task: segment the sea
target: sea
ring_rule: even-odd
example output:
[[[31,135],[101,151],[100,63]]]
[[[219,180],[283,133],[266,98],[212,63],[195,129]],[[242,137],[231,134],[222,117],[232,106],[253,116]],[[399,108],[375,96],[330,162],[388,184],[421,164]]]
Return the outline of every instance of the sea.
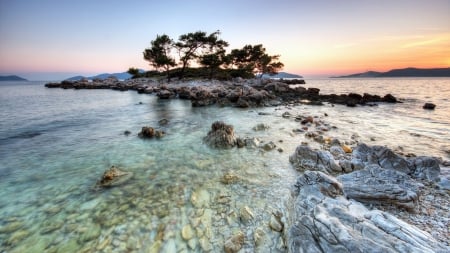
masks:
[[[134,91],[51,89],[44,87],[45,82],[1,82],[0,90],[0,252],[221,252],[227,239],[241,231],[245,236],[242,252],[286,252],[285,241],[282,235],[268,226],[274,214],[281,215],[281,221],[285,223],[289,220],[289,204],[292,199],[291,190],[299,173],[289,164],[289,157],[298,145],[305,143],[319,149],[324,145],[307,137],[299,129],[305,127],[295,120],[295,116],[310,116],[328,128],[322,134],[324,138],[336,138],[351,147],[361,143],[386,146],[399,153],[410,156],[433,156],[443,161],[450,160],[450,78],[369,78],[365,79],[306,79],[305,87],[320,88],[321,94],[368,93],[383,96],[389,93],[398,98],[401,103],[392,104],[380,103],[375,106],[359,106],[352,108],[341,105],[325,104],[321,106],[296,104],[246,109],[213,106],[193,108],[189,100],[160,100],[155,95],[139,94]],[[252,148],[217,150],[209,147],[202,142],[214,121],[223,121],[234,126],[235,134],[241,137],[256,138],[262,143],[273,142],[277,148],[270,151]],[[130,180],[120,185],[108,188],[100,188],[95,185],[106,169],[115,166],[134,175]],[[166,135],[159,139],[140,139],[138,134],[144,125],[165,131]],[[436,104],[435,110],[426,110],[421,107],[427,102]],[[262,131],[255,131],[258,123],[269,127]],[[229,182],[223,179],[231,174],[235,180]],[[294,117],[287,118],[281,116],[287,112]],[[162,119],[168,120],[168,124],[159,124]]]

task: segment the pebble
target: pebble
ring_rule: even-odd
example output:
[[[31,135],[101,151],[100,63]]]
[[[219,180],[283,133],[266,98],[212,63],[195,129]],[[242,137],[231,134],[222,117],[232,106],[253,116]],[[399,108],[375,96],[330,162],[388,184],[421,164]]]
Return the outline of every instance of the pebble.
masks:
[[[271,229],[277,232],[281,232],[283,229],[283,225],[279,220],[278,218],[273,215],[272,214],[269,222],[269,225]]]
[[[185,225],[182,229],[181,234],[183,239],[185,240],[189,240],[195,236],[193,235],[195,235],[193,230],[191,226],[189,225]]]
[[[245,206],[240,209],[240,216],[241,220],[244,220],[242,221],[247,222],[253,219],[254,215],[250,208],[247,206]]]
[[[227,253],[235,253],[239,251],[242,247],[244,242],[244,237],[245,239],[244,233],[241,231],[239,231],[231,237],[225,241],[224,247],[224,251]]]

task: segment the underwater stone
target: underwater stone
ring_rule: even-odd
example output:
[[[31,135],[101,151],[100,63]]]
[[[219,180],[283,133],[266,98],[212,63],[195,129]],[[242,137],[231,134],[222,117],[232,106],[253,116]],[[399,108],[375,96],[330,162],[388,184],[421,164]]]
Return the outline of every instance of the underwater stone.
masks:
[[[241,231],[240,231],[225,241],[224,247],[224,251],[227,253],[235,253],[239,251],[242,247],[244,242],[244,237],[245,239],[244,233]]]
[[[193,230],[191,226],[190,225],[186,225],[182,228],[181,232],[182,238],[185,240],[189,240],[195,236],[193,235],[195,235]]]

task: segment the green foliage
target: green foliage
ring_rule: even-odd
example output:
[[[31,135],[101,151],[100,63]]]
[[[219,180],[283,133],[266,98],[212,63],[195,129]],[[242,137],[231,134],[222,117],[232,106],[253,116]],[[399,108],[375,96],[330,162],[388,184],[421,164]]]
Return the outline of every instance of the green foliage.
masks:
[[[171,77],[188,78],[208,78],[229,79],[237,77],[248,78],[252,78],[256,75],[262,77],[263,74],[275,74],[283,68],[284,64],[279,61],[279,55],[268,55],[262,44],[252,45],[246,45],[241,49],[233,49],[228,55],[225,48],[229,46],[229,43],[219,38],[220,31],[218,30],[210,34],[200,31],[181,35],[176,43],[166,35],[157,35],[157,38],[151,42],[151,47],[144,50],[144,58],[157,70],[152,72],[148,72],[142,75],[150,77],[161,76],[160,69],[164,70],[169,82]],[[189,68],[189,66],[194,59],[203,67],[195,68]],[[143,74],[136,73],[136,69],[130,68],[129,73],[134,76],[138,76]],[[179,68],[173,69],[177,64],[175,59],[178,59]],[[175,51],[178,53],[178,57],[173,56]]]
[[[157,35],[157,38],[151,42],[151,47],[144,50],[143,55],[145,60],[149,61],[151,65],[157,69],[162,68],[166,71],[168,81],[170,81],[169,69],[176,65],[175,60],[171,55],[173,48],[173,41],[168,35],[162,34],[164,35]]]
[[[131,68],[128,69],[127,74],[128,72],[131,76],[132,74],[132,79],[142,77],[141,73],[140,73],[139,69],[131,67]]]

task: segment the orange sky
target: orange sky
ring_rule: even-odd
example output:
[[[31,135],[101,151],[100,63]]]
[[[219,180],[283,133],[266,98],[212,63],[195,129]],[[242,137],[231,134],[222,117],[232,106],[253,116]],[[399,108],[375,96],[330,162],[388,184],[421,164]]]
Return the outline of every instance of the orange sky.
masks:
[[[39,1],[16,0],[0,2],[0,74],[22,74],[33,80],[33,74],[63,72],[68,75],[122,72],[131,67],[150,69],[149,64],[142,59],[142,52],[158,34],[167,34],[176,40],[179,35],[200,30],[210,33],[219,29],[222,33],[222,38],[230,43],[229,49],[240,48],[246,44],[264,44],[269,54],[279,54],[285,66],[284,71],[305,76],[328,76],[361,72],[369,70],[384,71],[396,68],[415,67],[423,68],[450,67],[450,0],[395,0],[362,1],[350,0],[336,2],[331,0],[303,1],[280,0],[276,1],[262,0],[257,2],[244,0],[214,1],[199,0],[192,3],[176,0],[154,2],[137,0],[131,4],[121,1],[112,1],[106,5],[101,1],[90,0],[66,1],[47,0]]]

